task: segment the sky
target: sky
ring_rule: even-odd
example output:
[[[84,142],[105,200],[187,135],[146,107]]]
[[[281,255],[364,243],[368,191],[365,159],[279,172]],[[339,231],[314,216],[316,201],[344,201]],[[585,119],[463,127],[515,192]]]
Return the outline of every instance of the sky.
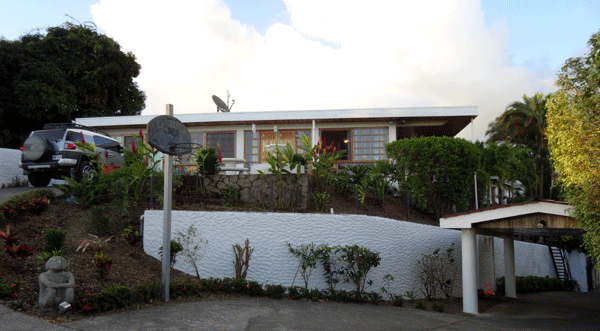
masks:
[[[142,67],[141,73],[135,80],[148,96],[142,115],[164,114],[166,104],[173,104],[175,114],[215,112],[216,108],[210,96],[214,94],[227,102],[227,90],[235,101],[233,112],[452,106],[478,106],[479,114],[473,125],[459,134],[462,138],[483,140],[489,123],[502,113],[509,104],[538,92],[546,94],[557,90],[553,83],[566,59],[583,55],[590,36],[600,30],[600,0],[553,1],[549,0],[514,1],[470,0],[413,1],[383,0],[366,1],[316,0],[172,0],[168,1],[136,0],[0,0],[0,37],[13,41],[26,33],[67,22],[94,23],[98,30],[117,41],[125,52],[133,52]]]

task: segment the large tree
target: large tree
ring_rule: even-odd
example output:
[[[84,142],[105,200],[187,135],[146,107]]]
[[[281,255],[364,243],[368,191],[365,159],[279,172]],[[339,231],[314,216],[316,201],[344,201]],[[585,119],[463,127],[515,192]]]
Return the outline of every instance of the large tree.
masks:
[[[531,157],[535,160],[536,172],[538,177],[537,186],[534,191],[534,197],[545,198],[550,197],[552,168],[549,157],[548,144],[546,133],[547,123],[546,118],[547,106],[546,108],[547,97],[537,92],[533,97],[523,96],[523,101],[516,101],[510,104],[505,110],[494,122],[490,123],[486,134],[489,136],[487,142],[505,142],[518,147],[529,148],[532,152]]]
[[[600,258],[600,31],[593,35],[588,42],[588,51],[583,56],[569,59],[561,69],[556,84],[560,89],[549,99],[548,120],[548,136],[552,159],[566,189],[568,201],[575,206],[575,216],[586,231],[585,241],[589,252],[595,257]]]
[[[31,33],[12,41],[0,39],[0,147],[18,148],[31,130],[42,129],[44,123],[68,122],[78,117],[138,115],[145,106],[145,95],[133,80],[140,72],[141,68],[132,52],[124,53],[117,42],[103,34],[98,33],[94,26],[66,23],[61,26],[48,28],[45,33]]]

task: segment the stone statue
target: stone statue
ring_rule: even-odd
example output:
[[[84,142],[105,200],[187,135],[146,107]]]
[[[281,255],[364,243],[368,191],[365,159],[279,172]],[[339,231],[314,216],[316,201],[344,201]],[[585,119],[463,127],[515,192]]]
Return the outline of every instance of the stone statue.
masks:
[[[65,271],[67,264],[67,260],[61,256],[52,256],[46,263],[46,267],[47,271],[39,275],[39,298],[38,303],[41,309],[44,310],[55,308],[62,302],[72,303],[74,299],[74,288],[75,282],[73,274],[70,272]]]

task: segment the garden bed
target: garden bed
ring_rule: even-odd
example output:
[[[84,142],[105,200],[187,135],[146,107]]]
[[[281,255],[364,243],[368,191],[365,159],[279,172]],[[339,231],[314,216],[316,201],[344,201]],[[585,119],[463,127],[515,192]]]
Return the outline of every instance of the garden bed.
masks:
[[[121,234],[126,226],[139,227],[139,217],[148,206],[139,204],[131,206],[126,215],[120,216],[112,212],[109,201],[100,205],[106,212],[110,220],[109,232],[101,238],[112,237],[103,250],[104,254],[112,259],[112,267],[103,279],[97,271],[92,250],[76,252],[81,240],[89,239],[91,213],[91,209],[82,209],[59,198],[51,201],[47,210],[36,216],[28,213],[23,213],[8,222],[11,226],[11,232],[24,244],[35,247],[33,255],[25,260],[15,259],[4,252],[0,252],[0,261],[1,283],[15,285],[15,297],[3,303],[16,310],[41,318],[59,321],[65,318],[77,318],[83,305],[78,304],[90,293],[99,293],[101,290],[116,284],[128,287],[159,282],[161,278],[161,263],[143,252],[141,242],[132,246]],[[64,315],[56,313],[44,313],[37,307],[38,275],[44,269],[38,258],[43,251],[45,244],[44,232],[52,229],[61,229],[66,231],[66,238],[63,256],[69,261],[69,271],[73,272],[76,282],[74,312]],[[390,198],[381,205],[375,205],[368,199],[358,213],[401,220],[406,218],[406,205],[403,199]],[[239,204],[229,207],[224,207],[218,203],[210,203],[206,201],[201,204],[190,206],[174,206],[174,209],[221,211],[266,211],[257,206]],[[353,200],[333,192],[331,202],[334,213],[353,213],[357,210]],[[425,302],[427,310],[434,309],[433,304],[437,302],[437,308],[442,306],[445,313],[462,314],[462,300]],[[437,221],[425,214],[411,208],[409,212],[411,220],[421,224],[437,225]],[[193,281],[197,279],[176,270],[171,270],[171,280],[176,282]],[[231,294],[216,293],[206,297],[215,298],[230,298]],[[417,302],[405,300],[404,307],[413,307]],[[487,301],[481,300],[484,307]],[[291,284],[281,284],[287,287]]]

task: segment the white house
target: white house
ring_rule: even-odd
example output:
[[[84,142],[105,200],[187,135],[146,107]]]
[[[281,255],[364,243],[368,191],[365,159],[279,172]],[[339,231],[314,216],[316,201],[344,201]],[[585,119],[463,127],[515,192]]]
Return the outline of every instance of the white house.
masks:
[[[192,135],[192,142],[209,147],[219,147],[224,158],[233,158],[244,159],[248,164],[253,166],[264,162],[267,156],[267,149],[275,144],[285,145],[289,142],[298,153],[298,140],[303,133],[310,137],[313,145],[322,140],[328,145],[332,144],[349,152],[342,162],[354,163],[371,162],[386,159],[384,144],[403,138],[426,136],[454,136],[469,124],[479,114],[476,106],[464,107],[382,108],[296,111],[234,112],[183,114],[174,114],[186,126]],[[147,123],[157,115],[127,116],[78,118],[75,123],[100,129],[118,139],[127,149],[135,139],[131,135],[137,135],[140,128],[146,134]]]

